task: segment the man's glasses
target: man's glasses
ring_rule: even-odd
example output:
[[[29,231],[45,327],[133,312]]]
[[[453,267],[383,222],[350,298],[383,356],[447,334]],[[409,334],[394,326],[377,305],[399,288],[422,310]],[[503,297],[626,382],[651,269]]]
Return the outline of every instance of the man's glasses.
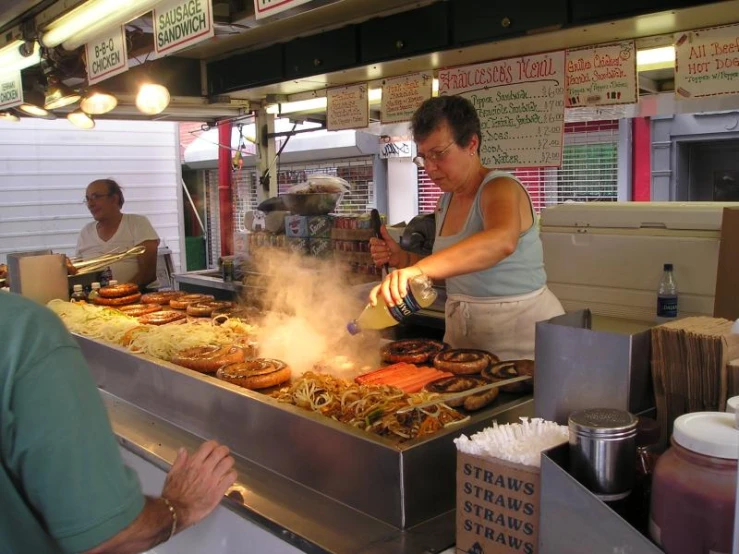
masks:
[[[419,155],[415,157],[412,161],[420,168],[424,167],[427,161],[435,164],[444,158],[447,153],[448,149],[454,144],[454,140],[445,147],[440,151],[431,151],[424,155]]]
[[[90,195],[85,197],[83,201],[84,204],[89,204],[98,200],[102,198],[111,196],[111,193],[97,194],[99,193],[94,193]]]

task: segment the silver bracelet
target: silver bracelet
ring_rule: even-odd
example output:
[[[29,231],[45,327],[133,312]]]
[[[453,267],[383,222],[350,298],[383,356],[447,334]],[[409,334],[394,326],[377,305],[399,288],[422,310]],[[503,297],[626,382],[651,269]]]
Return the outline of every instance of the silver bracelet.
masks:
[[[169,511],[172,517],[172,523],[169,535],[167,541],[171,539],[175,534],[177,530],[178,519],[176,510],[169,500],[165,497],[161,497]]]

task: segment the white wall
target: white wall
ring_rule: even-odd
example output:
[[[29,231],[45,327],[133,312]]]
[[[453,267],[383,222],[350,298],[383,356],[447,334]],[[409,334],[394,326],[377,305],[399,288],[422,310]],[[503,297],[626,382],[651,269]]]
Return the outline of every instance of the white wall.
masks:
[[[125,198],[124,212],[140,214],[148,217],[161,238],[160,246],[167,246],[171,249],[176,272],[180,267],[183,244],[180,218],[181,202],[179,144],[178,124],[169,122],[98,121],[95,129],[86,131],[77,129],[64,119],[52,121],[24,118],[18,123],[0,121],[0,264],[9,252],[49,248],[54,251],[73,255],[78,231],[92,219],[83,201],[86,185],[97,178],[113,178],[122,186]]]
[[[405,221],[407,223],[418,214],[418,168],[409,158],[389,158],[387,166],[388,214],[388,223],[392,225]]]

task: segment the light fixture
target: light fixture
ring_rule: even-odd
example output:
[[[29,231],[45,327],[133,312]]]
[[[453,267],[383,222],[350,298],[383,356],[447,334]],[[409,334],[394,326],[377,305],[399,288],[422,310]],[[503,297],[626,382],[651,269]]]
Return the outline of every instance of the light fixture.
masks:
[[[637,50],[637,69],[640,71],[673,68],[675,64],[675,50],[674,46],[661,47],[641,50]]]
[[[324,96],[321,97],[269,105],[266,108],[266,112],[273,115],[282,114],[287,114],[308,111],[314,111],[324,109],[327,107],[327,98]]]
[[[97,88],[89,90],[82,100],[80,106],[85,113],[95,115],[100,115],[111,111],[117,106],[118,100],[115,96],[102,89]]]
[[[8,73],[15,72],[40,63],[41,58],[40,53],[40,48],[37,42],[28,43],[21,40],[17,40],[0,49],[0,73]]]
[[[46,47],[52,48],[62,44],[66,50],[73,50],[83,45],[103,31],[115,28],[141,16],[150,11],[161,0],[128,0],[124,3],[120,0],[89,0],[58,19],[51,22],[45,29],[39,42]]]
[[[141,86],[136,97],[136,106],[142,112],[149,115],[155,115],[161,113],[169,105],[170,99],[170,94],[166,87],[162,85],[153,83],[144,83]]]
[[[20,119],[19,117],[13,113],[8,111],[4,111],[0,112],[0,120],[5,121],[13,122],[17,122],[21,120]]]
[[[91,129],[95,127],[95,123],[93,119],[87,114],[81,110],[76,110],[67,114],[67,119],[76,127],[83,129]]]
[[[52,114],[44,108],[44,95],[35,90],[24,91],[24,103],[16,108],[27,114],[36,117],[47,117]]]
[[[48,79],[48,84],[45,96],[44,108],[48,110],[54,110],[74,103],[80,100],[81,95],[62,83],[56,76],[51,75]]]

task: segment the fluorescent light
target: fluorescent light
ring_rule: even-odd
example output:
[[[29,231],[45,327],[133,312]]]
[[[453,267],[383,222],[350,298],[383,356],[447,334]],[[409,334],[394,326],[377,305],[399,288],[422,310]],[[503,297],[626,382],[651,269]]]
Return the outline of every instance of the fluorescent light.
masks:
[[[38,42],[33,42],[33,50],[30,55],[24,56],[21,52],[21,48],[24,44],[24,41],[18,40],[9,44],[0,50],[0,73],[8,73],[15,72],[40,63],[40,48]]]
[[[268,105],[266,108],[266,112],[273,115],[283,114],[287,114],[306,111],[314,111],[327,108],[327,98],[324,96],[305,100],[304,100]]]
[[[153,9],[160,0],[128,0],[124,2],[120,0],[89,0],[56,20],[52,21],[46,28],[40,41],[44,46],[52,48],[62,44],[66,50],[73,50],[83,45],[102,32],[124,24],[145,14]]]
[[[76,110],[67,114],[67,119],[76,127],[82,129],[91,129],[95,127],[95,123],[93,119],[88,115],[81,110]]]
[[[170,104],[170,94],[167,88],[160,84],[148,83],[144,83],[140,88],[136,98],[136,106],[142,112],[149,115],[155,115],[160,113]]]
[[[671,68],[675,66],[675,50],[674,46],[663,47],[641,50],[637,51],[637,69],[641,71]]]

